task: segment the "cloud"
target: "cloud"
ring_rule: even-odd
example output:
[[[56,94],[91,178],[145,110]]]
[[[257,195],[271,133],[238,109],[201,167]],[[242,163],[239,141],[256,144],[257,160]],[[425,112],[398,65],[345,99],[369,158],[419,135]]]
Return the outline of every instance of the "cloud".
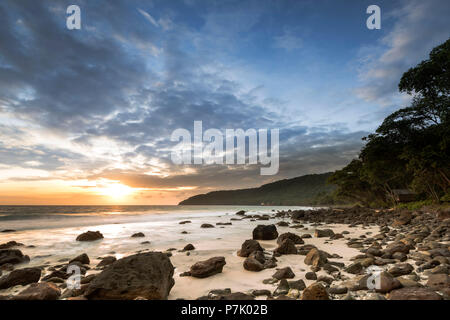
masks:
[[[141,13],[147,21],[148,21],[156,27],[159,27],[159,25],[157,21],[147,12],[143,10],[138,8],[139,13]]]
[[[446,1],[433,0],[427,1],[413,0],[411,1],[403,1],[403,6],[389,14],[386,19],[396,19],[392,27],[384,37],[375,45],[363,48],[361,52],[362,64],[360,68],[360,77],[364,85],[356,89],[358,95],[368,101],[375,101],[387,106],[394,101],[399,101],[397,86],[403,73],[427,57],[431,49],[445,41],[449,38],[450,30],[448,19],[450,12],[450,2]]]
[[[283,35],[275,37],[274,40],[275,41],[274,46],[277,48],[285,49],[286,51],[290,52],[296,49],[299,49],[303,47],[303,40],[299,37],[290,32],[285,31]]]

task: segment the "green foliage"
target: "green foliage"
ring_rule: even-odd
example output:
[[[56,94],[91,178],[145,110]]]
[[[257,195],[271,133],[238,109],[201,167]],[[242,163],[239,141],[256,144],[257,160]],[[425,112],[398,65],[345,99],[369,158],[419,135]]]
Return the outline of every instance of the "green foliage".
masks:
[[[338,186],[337,195],[356,199],[365,204],[378,203],[391,204],[395,203],[394,189],[412,189],[424,198],[438,202],[449,193],[450,185],[450,78],[450,39],[445,43],[433,49],[428,60],[423,61],[415,67],[408,70],[402,77],[399,84],[399,90],[414,95],[410,106],[399,110],[388,116],[374,133],[363,139],[368,142],[361,151],[359,158],[341,170],[336,171],[328,180]]]
[[[336,202],[332,194],[336,187],[332,185],[327,184],[327,180],[332,173],[319,174],[307,175],[291,179],[286,179],[263,185],[258,188],[218,191],[197,195],[180,202],[180,205],[258,205],[262,204],[269,205],[316,205],[335,204]]]
[[[396,208],[403,209],[413,210],[417,210],[427,206],[430,206],[434,204],[434,201],[429,199],[428,200],[424,200],[406,203],[402,203],[397,205]]]

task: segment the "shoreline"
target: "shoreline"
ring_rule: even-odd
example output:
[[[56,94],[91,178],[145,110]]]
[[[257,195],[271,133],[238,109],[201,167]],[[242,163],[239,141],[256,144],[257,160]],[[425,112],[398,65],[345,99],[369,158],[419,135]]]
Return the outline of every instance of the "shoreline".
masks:
[[[112,256],[116,259],[153,252],[163,252],[169,259],[174,268],[173,274],[174,284],[167,293],[166,299],[220,299],[224,298],[281,299],[302,299],[312,290],[318,290],[321,295],[333,300],[352,299],[390,299],[393,294],[413,294],[438,299],[448,299],[450,292],[448,283],[437,287],[430,284],[430,278],[448,279],[450,236],[449,219],[431,214],[405,211],[377,210],[355,207],[339,209],[288,210],[261,214],[221,214],[191,219],[191,223],[180,224],[182,217],[173,220],[167,232],[173,234],[173,241],[158,241],[158,227],[135,222],[134,229],[122,224],[108,225],[118,229],[107,231],[103,225],[104,239],[83,243],[72,242],[72,246],[78,246],[77,254],[87,253],[89,264],[79,264],[86,271],[81,291],[66,289],[64,279],[48,279],[49,274],[67,267],[67,261],[75,258],[75,254],[69,256],[65,252],[37,259],[33,255],[29,263],[5,267],[0,265],[3,274],[0,283],[5,282],[11,271],[23,268],[37,268],[41,270],[40,283],[53,283],[60,292],[59,299],[83,299],[84,290],[88,290],[91,281],[108,268],[95,268],[104,256]],[[248,258],[237,255],[244,241],[252,239],[252,232],[259,225],[272,225],[276,225],[277,237],[270,240],[256,240],[263,249],[263,260],[276,259],[276,265],[256,272],[247,270],[243,265]],[[355,282],[367,277],[367,268],[374,265],[396,274],[388,274],[386,279],[390,284],[390,290],[369,290],[365,288],[355,288]],[[225,263],[220,271],[204,278],[183,276],[195,263],[216,257],[224,257]],[[295,254],[277,254],[279,236],[289,232],[301,238],[302,244],[295,244]],[[13,299],[33,284],[26,284],[0,289],[0,295],[5,299]],[[286,280],[274,281],[272,277],[277,270],[289,267],[292,274]],[[39,247],[29,248],[32,243],[26,243],[22,246],[12,246],[5,250],[23,250],[26,255],[29,251],[39,252]],[[320,261],[312,265],[306,261],[313,247],[317,249]],[[9,241],[21,242],[20,233],[6,233]],[[144,237],[135,239],[129,235],[136,230],[143,231]],[[107,238],[119,230],[124,235],[113,240]],[[81,227],[71,231],[72,238],[87,228]],[[46,252],[58,251],[49,242]],[[188,244],[193,244],[194,250],[182,250]],[[395,245],[399,247],[398,252],[387,252]],[[201,228],[206,224],[211,224],[211,228]],[[329,234],[325,236],[317,233],[324,231]],[[314,279],[310,277],[311,271],[315,273]]]

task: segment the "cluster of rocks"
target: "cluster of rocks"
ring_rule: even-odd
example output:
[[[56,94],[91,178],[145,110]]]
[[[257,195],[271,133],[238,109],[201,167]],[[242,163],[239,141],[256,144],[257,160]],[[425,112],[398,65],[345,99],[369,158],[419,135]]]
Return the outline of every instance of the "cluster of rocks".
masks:
[[[275,224],[257,225],[252,232],[252,238],[244,241],[236,255],[243,258],[243,269],[252,272],[260,272],[267,269],[274,269],[272,276],[262,282],[274,286],[274,290],[256,289],[246,292],[232,292],[229,288],[213,290],[198,299],[219,300],[250,300],[263,295],[268,299],[286,300],[295,299],[307,300],[352,299],[379,300],[450,300],[450,218],[447,213],[438,213],[398,210],[377,210],[355,207],[346,209],[329,209],[285,211],[276,212],[271,215],[249,215],[244,211],[237,212],[238,220],[249,219],[253,221],[275,219],[281,220]],[[74,300],[91,299],[167,299],[174,282],[174,267],[169,259],[174,247],[164,252],[141,252],[118,260],[113,256],[100,257],[97,265],[91,267],[91,260],[86,253],[52,266],[30,267],[20,267],[31,259],[20,250],[24,245],[13,240],[0,245],[0,290],[23,286],[23,290],[13,295],[0,297],[0,299],[29,300],[43,300],[66,299]],[[221,273],[226,264],[225,257],[217,256],[193,264],[190,269],[179,275],[200,278],[210,277]],[[312,236],[331,244],[335,241],[343,241],[348,247],[360,251],[347,263],[340,262],[341,257],[336,253],[330,253],[304,241]],[[309,285],[302,279],[297,279],[292,267],[277,268],[278,259],[284,255],[296,255],[311,269],[304,275]],[[378,227],[378,232],[369,232],[353,238],[348,230],[336,234],[328,225],[345,224],[349,229],[357,226],[363,229]],[[74,266],[82,275],[79,288],[68,288],[66,283]],[[76,241],[95,241],[104,238],[100,231],[89,231],[77,236]],[[301,235],[291,232],[278,233],[277,227],[305,230],[306,223],[314,227],[314,233]],[[189,254],[196,248],[190,243],[177,251]],[[265,241],[277,240],[273,250],[264,250]],[[136,238],[146,237],[141,231],[130,236]],[[215,228],[210,224],[203,224],[201,228]],[[224,226],[232,223],[222,222],[215,225]],[[97,270],[95,274],[88,273],[91,268]],[[186,224],[191,222],[182,220],[179,224]]]

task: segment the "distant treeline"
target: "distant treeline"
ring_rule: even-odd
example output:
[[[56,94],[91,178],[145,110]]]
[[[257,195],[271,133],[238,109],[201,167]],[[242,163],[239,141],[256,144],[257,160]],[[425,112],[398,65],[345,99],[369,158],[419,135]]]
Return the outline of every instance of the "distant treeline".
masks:
[[[314,205],[333,204],[335,200],[333,198],[333,193],[335,186],[328,184],[327,181],[332,173],[328,173],[307,175],[295,178],[282,180],[263,185],[259,188],[255,188],[235,190],[215,191],[210,193],[197,195],[180,202],[180,205]]]
[[[412,103],[408,107],[398,110],[387,117],[374,133],[363,139],[368,142],[361,151],[358,159],[353,160],[344,168],[335,172],[329,179],[329,183],[336,185],[335,196],[339,198],[367,205],[376,206],[396,204],[395,189],[409,189],[417,194],[417,200],[422,200],[438,203],[444,201],[450,201],[450,115],[450,39],[430,52],[429,58],[403,74],[399,84],[399,91],[413,95]]]

